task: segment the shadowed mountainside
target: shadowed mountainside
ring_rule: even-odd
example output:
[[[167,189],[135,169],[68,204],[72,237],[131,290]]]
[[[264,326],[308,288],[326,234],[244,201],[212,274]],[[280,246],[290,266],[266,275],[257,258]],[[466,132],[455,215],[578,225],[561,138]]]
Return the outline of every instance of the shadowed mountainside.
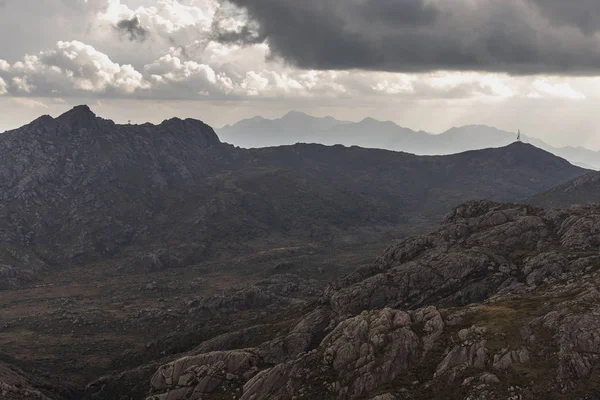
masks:
[[[377,241],[383,231],[398,236],[402,230],[436,224],[448,209],[466,200],[485,199],[512,201],[523,199],[581,175],[586,171],[531,145],[516,143],[503,148],[482,150],[448,156],[422,157],[404,153],[339,146],[299,145],[251,150],[241,149],[222,143],[211,128],[200,121],[173,119],[158,125],[119,125],[95,116],[87,106],[79,106],[55,119],[46,115],[19,129],[0,135],[0,274],[2,286],[13,285],[55,265],[81,264],[111,257],[129,257],[129,264],[163,268],[182,266],[226,252],[234,254],[244,250],[244,244],[264,239],[312,241],[364,241],[366,235]]]
[[[567,207],[571,205],[580,204],[600,203],[600,173],[591,173],[577,178],[571,181],[553,188],[546,192],[534,196],[528,200],[529,203],[546,207]]]

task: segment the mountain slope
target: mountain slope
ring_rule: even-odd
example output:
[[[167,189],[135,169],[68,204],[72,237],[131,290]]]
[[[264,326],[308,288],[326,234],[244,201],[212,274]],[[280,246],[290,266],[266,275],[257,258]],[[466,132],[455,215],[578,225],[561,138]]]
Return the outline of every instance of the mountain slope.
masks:
[[[553,188],[546,192],[534,196],[528,200],[529,203],[539,205],[546,207],[567,207],[576,204],[581,204],[600,203],[600,173],[590,173],[571,181]]]
[[[434,135],[421,131],[417,132],[397,125],[389,121],[385,122],[367,118],[359,122],[338,121],[330,117],[318,118],[301,113],[292,112],[279,119],[270,120],[260,117],[241,121],[218,130],[219,134],[224,141],[244,148],[288,145],[300,142],[319,143],[328,145],[341,144],[349,146],[355,145],[367,148],[376,148],[407,152],[422,155],[443,155],[478,149],[507,146],[516,139],[517,134],[482,125],[472,125],[453,128],[439,135]],[[600,153],[580,147],[571,147],[557,148],[549,145],[540,140],[523,135],[523,140],[583,167],[600,169]]]
[[[597,371],[600,366],[598,332],[600,328],[600,259],[598,255],[600,214],[598,207],[581,207],[563,211],[546,211],[530,206],[484,202],[470,202],[455,209],[437,231],[403,240],[393,245],[375,262],[350,274],[331,285],[316,304],[302,310],[293,323],[276,329],[269,336],[259,335],[240,341],[248,332],[230,332],[204,342],[192,351],[164,361],[160,366],[150,365],[104,378],[88,386],[87,399],[107,400],[119,397],[180,400],[195,397],[255,400],[308,398],[318,400],[392,400],[403,399],[422,400],[465,399],[484,400],[523,399],[580,400],[597,398],[600,388]]]
[[[331,148],[315,145],[300,145],[255,150],[263,160],[279,167],[290,167],[307,179],[330,187],[348,190],[381,200],[378,209],[393,207],[390,211],[404,214],[407,218],[422,216],[430,220],[440,220],[451,208],[464,201],[478,199],[493,199],[499,201],[511,201],[524,199],[523,193],[537,194],[555,180],[561,181],[574,174],[579,175],[582,170],[551,154],[524,143],[514,143],[504,148],[479,150],[445,156],[418,156],[381,150],[369,150],[357,147],[347,148],[339,146]]]
[[[88,107],[80,106],[55,119],[45,116],[20,129],[4,133],[0,138],[0,286],[14,285],[56,265],[82,264],[112,257],[126,257],[129,265],[162,268],[183,266],[226,252],[239,253],[250,241],[255,252],[257,243],[267,238],[273,242],[295,241],[330,241],[360,231],[357,242],[378,241],[387,230],[394,234],[436,223],[448,208],[467,200],[484,198],[503,201],[522,200],[587,172],[533,146],[518,143],[507,147],[440,157],[421,157],[404,153],[337,146],[301,145],[253,150],[241,149],[222,143],[212,129],[200,121],[173,119],[158,125],[117,125],[94,115]]]

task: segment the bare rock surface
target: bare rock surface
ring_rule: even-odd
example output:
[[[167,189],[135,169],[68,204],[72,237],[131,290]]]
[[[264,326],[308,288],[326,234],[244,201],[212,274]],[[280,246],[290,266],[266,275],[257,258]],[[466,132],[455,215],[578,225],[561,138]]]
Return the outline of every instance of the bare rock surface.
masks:
[[[434,233],[403,240],[392,246],[375,263],[352,273],[330,286],[315,307],[299,323],[250,351],[257,357],[248,374],[236,374],[235,386],[222,379],[211,395],[244,400],[289,399],[455,399],[593,399],[600,387],[595,371],[600,365],[600,260],[599,247],[587,246],[599,238],[593,228],[600,220],[598,206],[588,206],[561,211],[546,211],[532,207],[485,202],[471,202],[457,208]],[[169,399],[186,400],[190,391],[171,392]],[[157,372],[173,369],[168,363]],[[224,352],[234,356],[239,350]]]

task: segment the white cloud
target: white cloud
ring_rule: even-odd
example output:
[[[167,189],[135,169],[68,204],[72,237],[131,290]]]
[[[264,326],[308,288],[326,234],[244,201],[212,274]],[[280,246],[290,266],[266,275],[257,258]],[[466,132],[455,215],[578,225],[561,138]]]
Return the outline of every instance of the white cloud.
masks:
[[[204,48],[210,40],[210,35],[212,23],[215,13],[219,6],[217,0],[206,0],[194,1],[188,4],[175,0],[160,0],[134,8],[130,7],[119,0],[108,0],[108,8],[97,16],[97,22],[98,28],[91,38],[86,38],[86,42],[104,44],[108,52],[119,60],[133,64],[139,69],[168,53],[179,52],[179,56],[191,60],[200,61]],[[130,20],[136,17],[141,27],[147,31],[148,35],[144,41],[132,41],[125,35],[119,33],[115,27],[121,20]]]
[[[29,78],[25,76],[24,77],[18,76],[12,78],[12,85],[16,90],[17,92],[24,93],[31,93],[33,89],[37,88],[29,82]]]
[[[4,95],[8,93],[8,86],[6,82],[0,77],[0,96]]]
[[[404,76],[399,79],[395,81],[386,79],[380,81],[373,85],[372,84],[372,89],[377,92],[380,92],[384,94],[392,95],[407,94],[414,93],[415,89],[413,85],[412,79]]]
[[[98,51],[93,47],[78,41],[63,42],[59,41],[53,49],[45,50],[36,55],[26,55],[23,60],[10,65],[4,65],[0,73],[10,79],[9,91],[15,95],[22,94],[52,95],[61,94],[74,94],[79,92],[98,93],[114,92],[116,94],[131,94],[138,90],[149,88],[149,83],[145,81],[141,73],[137,71],[130,65],[120,65],[114,62],[105,54]]]
[[[0,59],[0,77],[4,80],[3,91],[16,96],[70,97],[85,94],[96,97],[126,97],[134,94],[136,98],[201,99],[237,99],[250,98],[279,99],[323,99],[356,97],[364,101],[386,98],[425,100],[430,99],[460,99],[472,101],[494,100],[499,101],[521,97],[533,99],[547,97],[568,101],[586,98],[584,77],[574,83],[585,89],[577,90],[567,81],[555,82],[556,78],[511,77],[503,74],[444,72],[421,74],[406,74],[358,71],[307,71],[295,69],[274,60],[264,60],[269,48],[264,44],[248,47],[208,43],[198,61],[186,59],[175,48],[168,49],[165,54],[137,68],[132,65],[119,63],[94,47],[79,41],[59,41],[54,47],[23,58],[12,64]]]
[[[246,77],[241,84],[241,88],[244,89],[249,96],[257,96],[265,91],[269,85],[269,79],[265,77],[260,74],[253,71],[248,71]]]
[[[233,82],[226,74],[215,72],[209,65],[198,63],[194,61],[183,61],[178,57],[171,55],[165,55],[153,63],[148,65],[144,68],[144,72],[152,83],[153,93],[166,95],[168,97],[184,97],[188,98],[212,96],[217,97],[221,97],[231,92],[233,88]]]
[[[249,99],[324,100],[357,98],[362,104],[393,100],[427,100],[504,101],[508,99],[546,97],[567,101],[586,98],[591,89],[581,82],[581,89],[566,82],[550,83],[554,78],[512,77],[504,74],[459,72],[442,72],[417,74],[356,71],[313,71],[299,70],[270,57],[269,45],[264,43],[247,46],[220,43],[211,39],[210,31],[217,17],[221,28],[228,32],[236,32],[243,24],[244,15],[228,16],[217,0],[92,0],[87,8],[78,0],[49,0],[60,11],[73,15],[80,14],[89,27],[84,40],[80,30],[67,30],[68,24],[61,25],[66,37],[79,39],[63,40],[10,62],[0,60],[0,76],[4,83],[0,89],[14,96],[75,97],[129,97],[155,99],[194,99],[229,100]],[[145,42],[131,41],[114,28],[119,21],[135,17],[149,33]]]
[[[141,74],[130,65],[120,65],[115,63],[105,54],[98,51],[93,47],[77,41],[70,42],[58,42],[55,49],[40,53],[38,67],[42,68],[48,68],[57,73],[63,73],[69,77],[73,83],[75,89],[93,92],[104,92],[108,87],[127,93],[132,93],[139,89],[148,87]]]
[[[542,97],[545,95],[552,97],[561,98],[572,100],[581,100],[586,98],[586,95],[573,89],[569,83],[551,83],[546,79],[536,79],[533,83],[533,87],[538,91],[529,94],[530,98]]]
[[[506,75],[483,73],[440,72],[433,74],[429,74],[419,81],[420,91],[424,94],[428,94],[432,97],[448,97],[461,98],[484,97],[509,98],[516,95],[515,89],[511,88],[511,82],[514,86],[515,81]]]
[[[0,9],[0,37],[4,39],[0,40],[0,54],[3,58],[12,63],[20,59],[26,54],[33,54],[50,47],[60,40],[86,40],[95,35],[97,15],[107,8],[107,0],[9,0],[4,2],[4,7]]]
[[[130,19],[136,16],[140,19],[141,24],[148,27],[153,33],[166,37],[190,29],[196,30],[196,36],[199,32],[204,32],[208,33],[211,26],[214,15],[219,6],[216,1],[209,0],[193,2],[193,5],[185,5],[176,0],[159,0],[150,6],[141,6],[134,9],[130,8],[119,0],[109,0],[107,10],[99,15],[99,19],[103,20],[115,25],[121,20],[126,19]]]

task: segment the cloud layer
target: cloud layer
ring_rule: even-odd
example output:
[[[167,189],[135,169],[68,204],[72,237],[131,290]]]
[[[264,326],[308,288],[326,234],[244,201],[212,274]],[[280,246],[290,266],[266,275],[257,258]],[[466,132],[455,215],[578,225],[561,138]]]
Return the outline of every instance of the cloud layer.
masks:
[[[15,42],[3,41],[0,48],[7,58],[0,61],[0,95],[31,97],[131,97],[149,99],[328,99],[358,97],[363,99],[389,97],[423,101],[429,99],[454,99],[559,98],[572,101],[586,99],[599,84],[582,83],[571,75],[593,73],[600,64],[599,3],[591,0],[572,0],[567,8],[562,0],[235,0],[46,0],[35,8],[32,0],[8,0],[0,17],[0,34],[9,35],[12,19],[24,18],[44,32],[36,41],[41,47],[14,57],[17,48],[32,49],[26,32],[17,32]],[[538,74],[531,77],[518,74]]]
[[[119,64],[92,46],[78,41],[60,41],[54,47],[28,56],[13,64],[0,60],[0,93],[29,97],[68,97],[84,95],[102,97],[131,97],[153,99],[233,99],[270,98],[274,99],[311,98],[333,99],[357,97],[368,98],[391,96],[398,98],[424,99],[433,98],[464,98],[479,97],[502,98],[516,96],[527,84],[499,74],[458,73],[406,74],[379,72],[300,70],[263,62],[269,50],[265,45],[254,45],[252,49],[213,43],[203,50],[203,60],[196,61],[182,57],[178,49],[172,47],[168,53],[149,63],[137,68],[130,64]],[[563,93],[568,93],[570,99],[576,91],[563,82]],[[234,61],[239,58],[249,61],[255,58],[255,66]],[[541,90],[540,95],[553,95],[562,91]],[[536,87],[526,88],[528,93]],[[552,83],[546,83],[546,90]]]
[[[149,87],[143,76],[130,65],[120,65],[114,62],[105,54],[98,51],[93,47],[78,41],[63,42],[59,41],[53,49],[45,50],[35,55],[26,55],[24,59],[13,64],[0,60],[0,74],[6,85],[5,90],[13,95],[32,96],[68,96],[84,92],[93,93],[130,94],[139,89],[144,89]]]
[[[594,75],[600,71],[600,41],[597,34],[600,27],[600,2],[593,0],[312,0],[229,0],[239,7],[245,9],[258,27],[258,36],[266,39],[274,55],[302,68],[326,70],[361,69],[383,71],[416,72],[443,70],[502,72],[513,74],[555,74]]]
[[[195,108],[181,103],[203,101],[202,109],[213,106],[219,124],[255,114],[284,113],[290,109],[325,110],[346,119],[359,113],[404,122],[415,128],[437,129],[463,117],[462,123],[494,121],[516,121],[514,113],[524,113],[518,125],[527,128],[526,119],[538,109],[561,119],[548,124],[560,138],[564,110],[584,110],[600,105],[600,79],[576,76],[594,72],[598,53],[598,10],[597,1],[572,0],[568,7],[560,0],[186,0],[8,0],[0,13],[0,36],[14,39],[0,41],[0,97],[3,105],[35,109],[60,107],[65,102],[119,102],[144,100],[144,106],[177,102],[168,112]],[[596,133],[587,125],[582,135]],[[532,128],[550,118],[530,122]],[[437,125],[426,125],[426,121],[435,121]]]

